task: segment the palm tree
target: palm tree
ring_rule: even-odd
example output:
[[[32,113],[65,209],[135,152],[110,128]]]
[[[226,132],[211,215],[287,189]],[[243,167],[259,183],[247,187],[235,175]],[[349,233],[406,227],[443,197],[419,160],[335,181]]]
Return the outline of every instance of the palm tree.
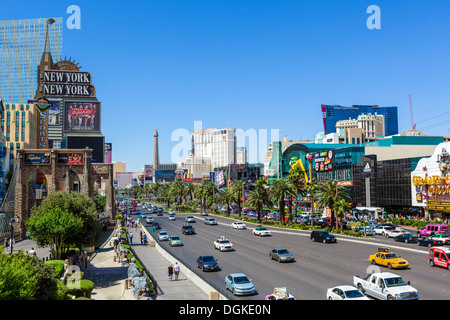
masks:
[[[234,195],[236,203],[237,203],[238,211],[238,216],[240,219],[241,215],[241,198],[243,198],[243,195],[245,186],[245,182],[244,182],[240,180],[235,180],[237,181],[232,182],[231,186],[230,190],[231,189]]]
[[[294,185],[296,190],[295,205],[295,213],[297,216],[298,210],[298,195],[305,195],[306,193],[305,187],[306,181],[306,173],[301,167],[297,166],[290,169],[288,178]]]
[[[350,198],[345,187],[339,186],[338,185],[336,180],[330,180],[321,184],[321,187],[317,193],[318,203],[320,206],[327,207],[333,210],[334,206],[339,200],[344,199],[348,202],[350,202]],[[332,214],[331,225],[335,225],[337,228],[336,210],[334,210],[334,214]]]
[[[230,213],[230,207],[232,202],[235,201],[235,195],[232,189],[226,188],[228,189],[223,189],[218,192],[219,195],[218,200],[219,202],[224,203],[227,205],[227,211],[226,216],[229,217]]]
[[[344,199],[341,199],[336,202],[335,203],[333,208],[336,212],[337,213],[337,217],[339,220],[341,231],[341,235],[343,232],[343,225],[342,221],[344,216],[344,213],[350,210],[351,209],[351,205]]]
[[[208,180],[206,180],[205,183],[205,187],[204,191],[205,199],[211,203],[208,205],[208,209],[214,202],[214,196],[215,194],[218,190],[216,186],[212,181]]]
[[[187,195],[189,195],[190,199],[190,200],[194,200],[195,184],[191,182],[190,182],[186,184],[186,188],[185,190]]]
[[[258,222],[262,222],[261,221],[262,210],[264,206],[269,206],[272,204],[268,191],[264,188],[255,188],[255,189],[248,192],[248,194],[246,202],[247,205],[256,209],[257,210],[258,218]]]
[[[317,193],[320,187],[315,178],[312,179],[306,183],[306,190],[309,195],[310,195],[311,201],[310,211],[311,215],[311,227],[315,226],[314,225],[313,212],[316,196],[317,198]]]
[[[285,209],[285,200],[286,198],[290,199],[291,197],[295,196],[295,187],[291,182],[285,178],[281,178],[283,179],[278,179],[274,181],[271,187],[270,191],[270,195],[275,198],[279,205],[279,212],[280,216],[279,219],[283,227],[285,223],[284,211]]]
[[[181,200],[185,193],[185,186],[183,182],[179,181],[175,181],[171,183],[169,192],[171,196],[175,197],[177,200],[177,209],[180,204],[181,204]]]

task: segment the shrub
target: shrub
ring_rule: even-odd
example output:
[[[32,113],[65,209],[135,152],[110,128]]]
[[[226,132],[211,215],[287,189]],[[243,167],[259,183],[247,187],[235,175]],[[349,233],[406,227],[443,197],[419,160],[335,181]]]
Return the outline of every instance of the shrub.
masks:
[[[85,297],[89,298],[91,297],[91,293],[94,287],[94,283],[92,281],[83,279],[84,280],[76,281],[71,283],[67,283],[68,293],[73,295],[77,297]]]
[[[49,260],[45,262],[45,264],[50,266],[53,267],[57,277],[60,278],[61,278],[64,272],[64,267],[65,261],[63,260]]]

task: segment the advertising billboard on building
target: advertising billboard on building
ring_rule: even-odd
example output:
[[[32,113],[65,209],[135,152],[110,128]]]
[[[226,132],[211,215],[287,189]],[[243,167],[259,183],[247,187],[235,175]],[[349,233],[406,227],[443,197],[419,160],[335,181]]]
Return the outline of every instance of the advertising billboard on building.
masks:
[[[33,152],[31,153],[25,153],[24,156],[24,164],[29,165],[35,165],[50,164],[50,153]]]
[[[74,102],[66,101],[64,109],[64,125],[63,129],[67,132],[100,132],[100,102]]]
[[[58,152],[57,157],[57,162],[58,164],[75,165],[83,165],[84,163],[84,154],[81,152],[77,153],[77,152],[72,153],[68,153]]]
[[[83,149],[88,148],[93,149],[91,163],[104,163],[104,136],[98,137],[92,137],[86,136],[88,137],[76,136],[67,136],[67,149]]]

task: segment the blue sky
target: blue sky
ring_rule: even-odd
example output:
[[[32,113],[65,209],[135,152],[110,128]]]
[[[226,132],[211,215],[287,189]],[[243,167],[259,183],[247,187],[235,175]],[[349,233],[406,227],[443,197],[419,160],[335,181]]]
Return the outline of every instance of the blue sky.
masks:
[[[102,132],[113,145],[113,161],[127,161],[127,171],[139,171],[144,165],[152,162],[154,129],[159,128],[160,162],[172,162],[171,151],[180,142],[171,140],[172,133],[178,129],[193,130],[194,121],[202,121],[203,128],[279,129],[280,138],[288,134],[290,139],[313,139],[316,133],[323,130],[320,104],[399,106],[399,131],[411,128],[411,120],[408,95],[412,95],[414,121],[425,134],[448,135],[450,126],[450,43],[446,40],[450,29],[448,15],[450,4],[447,0],[346,1],[230,0],[86,1],[20,1],[0,1],[0,19],[20,19],[44,17],[64,17],[63,53],[79,62],[83,70],[90,72],[102,107]],[[70,15],[66,10],[69,5],[78,5],[81,10],[81,30],[69,30],[65,24]],[[365,11],[372,4],[381,8],[381,30],[369,30],[365,21],[371,16]]]

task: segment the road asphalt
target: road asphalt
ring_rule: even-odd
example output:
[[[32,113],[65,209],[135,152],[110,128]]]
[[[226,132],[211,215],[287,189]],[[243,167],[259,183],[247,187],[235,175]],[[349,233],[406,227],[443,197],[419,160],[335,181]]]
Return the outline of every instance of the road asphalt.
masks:
[[[134,239],[134,241],[131,245],[136,257],[157,282],[157,292],[156,296],[150,297],[154,300],[209,300],[210,292],[215,292],[212,288],[187,268],[178,262],[180,266],[180,274],[177,281],[169,281],[167,271],[169,264],[175,265],[177,261],[158,245],[149,232],[143,227],[142,231],[147,233],[149,241],[148,245],[141,245],[139,240]],[[89,254],[89,263],[87,268],[81,269],[84,273],[84,278],[93,281],[95,285],[91,295],[91,300],[135,300],[132,287],[127,288],[126,283],[129,264],[125,262],[122,263],[114,260],[115,253],[113,245],[113,237],[116,230],[107,230],[104,234],[101,244],[94,252]],[[50,255],[48,247],[41,248],[36,245],[35,241],[29,239],[18,241],[13,247],[13,253],[23,250],[25,253],[34,248],[38,257],[44,260],[49,259]],[[132,229],[133,234],[139,234],[139,230]],[[9,253],[9,247],[5,251]],[[224,297],[219,296],[221,300]]]

